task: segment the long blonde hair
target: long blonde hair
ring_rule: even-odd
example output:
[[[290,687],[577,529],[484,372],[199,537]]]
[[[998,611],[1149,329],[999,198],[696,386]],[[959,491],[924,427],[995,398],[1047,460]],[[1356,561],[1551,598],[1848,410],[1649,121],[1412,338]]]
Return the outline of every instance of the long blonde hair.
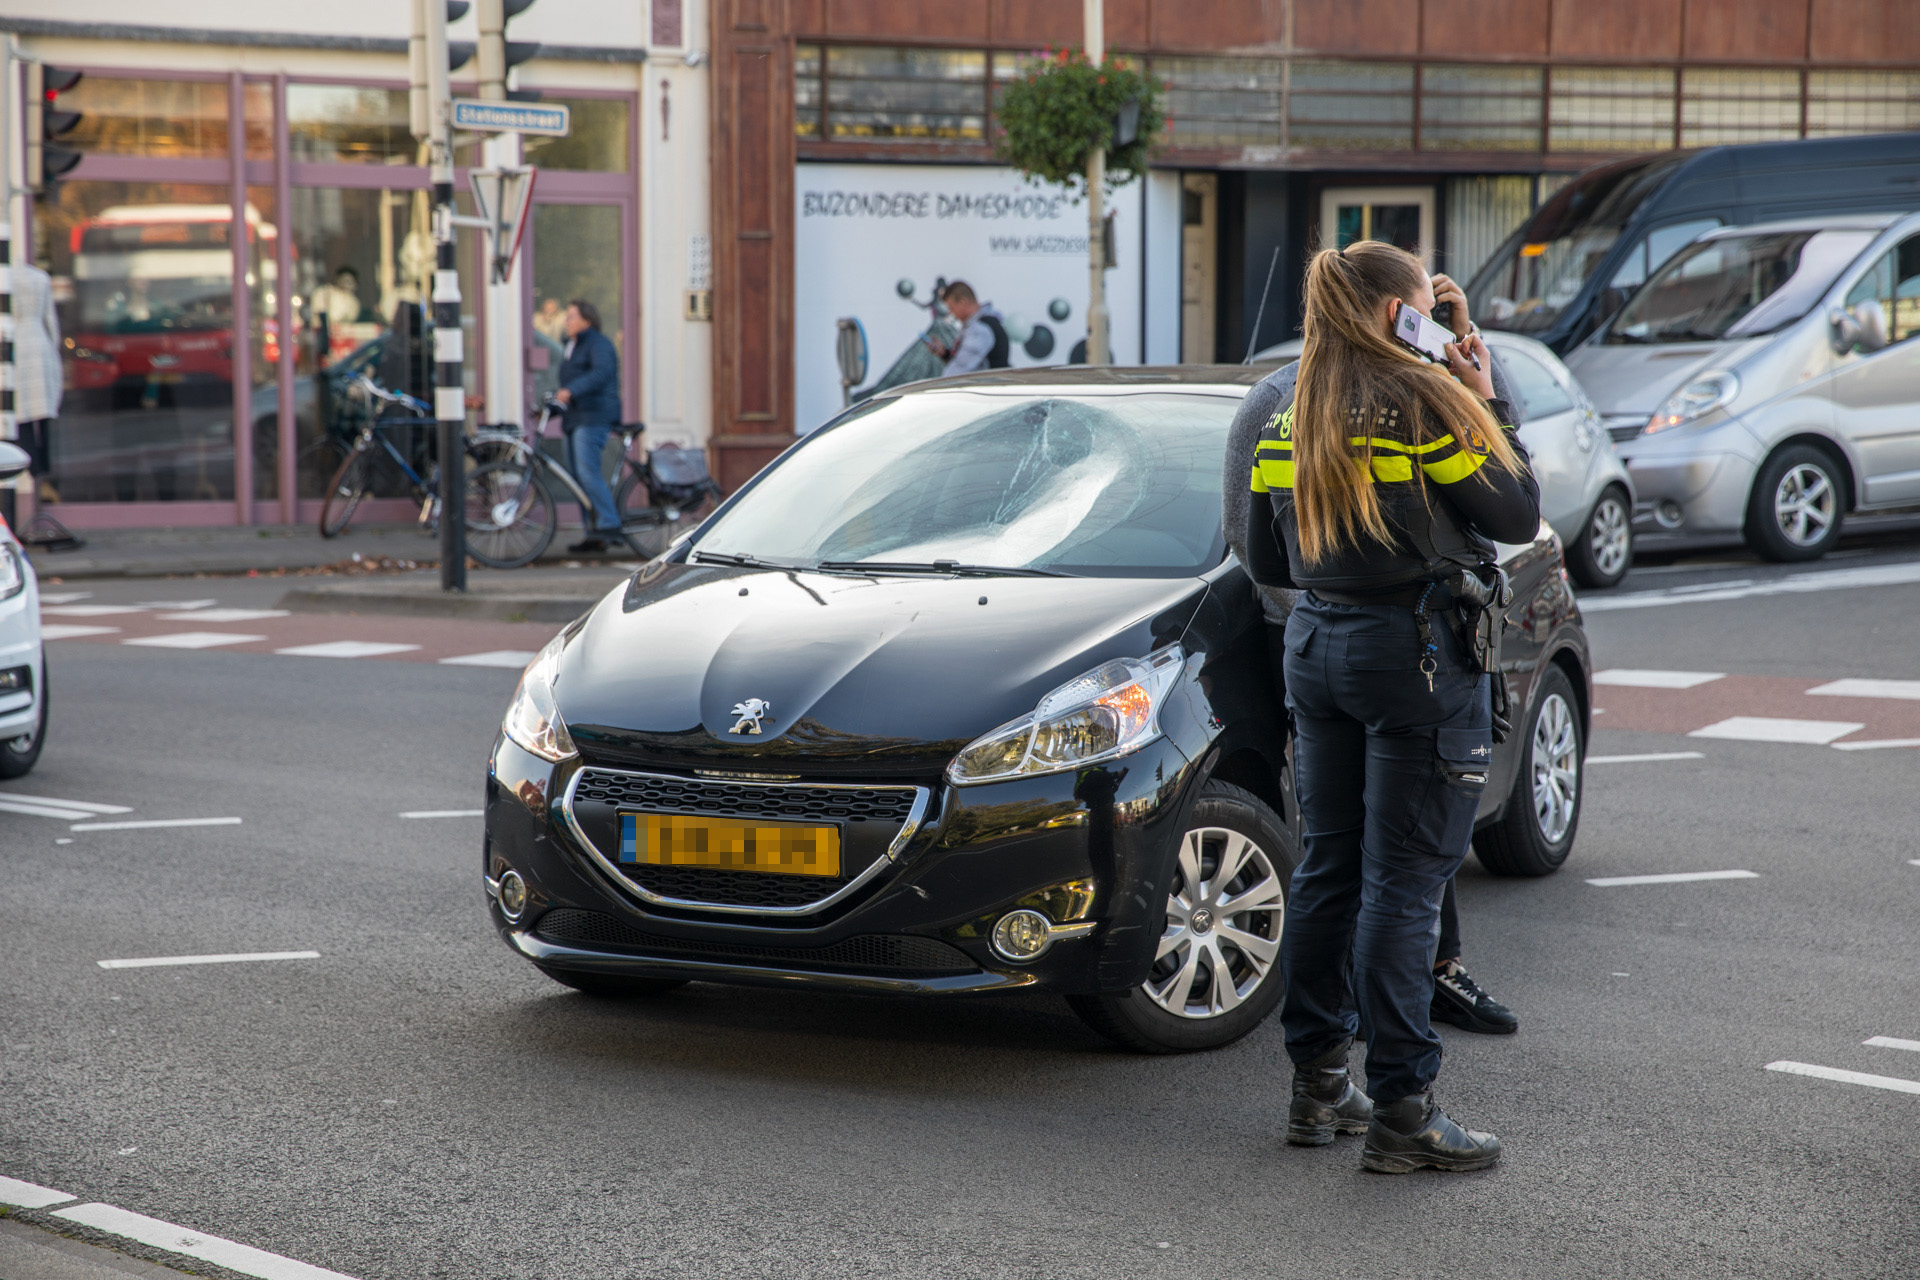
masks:
[[[1483,402],[1440,366],[1426,362],[1390,338],[1381,325],[1386,301],[1412,299],[1426,283],[1425,271],[1416,257],[1386,242],[1360,241],[1343,250],[1324,249],[1311,258],[1306,277],[1304,345],[1295,386],[1293,417],[1294,499],[1301,555],[1313,564],[1366,537],[1385,544],[1392,540],[1372,478],[1372,422],[1395,413],[1407,424],[1407,443],[1419,443],[1429,421],[1441,423],[1462,448],[1489,454],[1491,462],[1511,472],[1520,465],[1500,426]]]

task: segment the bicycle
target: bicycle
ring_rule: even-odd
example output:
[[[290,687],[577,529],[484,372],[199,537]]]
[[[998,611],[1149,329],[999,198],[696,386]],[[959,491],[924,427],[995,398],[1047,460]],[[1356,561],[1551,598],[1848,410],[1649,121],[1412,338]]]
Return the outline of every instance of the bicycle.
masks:
[[[353,380],[351,387],[383,405],[398,405],[408,413],[402,416],[378,415],[361,425],[348,442],[348,451],[329,482],[319,524],[320,536],[330,539],[346,531],[355,512],[372,487],[377,462],[383,453],[396,465],[422,502],[419,524],[431,527],[438,518],[437,468],[422,477],[384,433],[387,428],[433,426],[432,407],[414,396],[384,389],[363,373]]]

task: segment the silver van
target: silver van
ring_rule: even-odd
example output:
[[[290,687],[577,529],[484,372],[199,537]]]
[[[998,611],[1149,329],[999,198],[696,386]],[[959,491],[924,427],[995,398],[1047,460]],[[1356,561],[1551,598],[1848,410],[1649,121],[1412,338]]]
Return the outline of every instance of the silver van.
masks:
[[[1565,361],[1597,404],[1635,483],[1640,511],[1665,529],[1700,534],[1741,533],[1759,555],[1779,562],[1818,558],[1835,544],[1845,513],[1920,506],[1920,341],[1920,223],[1920,214],[1804,218],[1710,232],[1672,256],[1595,336],[1568,354]]]

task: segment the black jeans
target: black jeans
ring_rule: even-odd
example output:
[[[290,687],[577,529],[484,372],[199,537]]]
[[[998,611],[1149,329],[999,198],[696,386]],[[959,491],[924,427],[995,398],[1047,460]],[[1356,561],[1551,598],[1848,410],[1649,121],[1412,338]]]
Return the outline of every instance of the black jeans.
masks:
[[[1429,1021],[1442,895],[1467,850],[1492,753],[1489,681],[1471,668],[1450,626],[1436,616],[1432,629],[1438,649],[1432,682],[1419,669],[1421,650],[1412,609],[1395,606],[1348,606],[1324,602],[1309,594],[1296,606],[1287,625],[1284,675],[1296,733],[1295,769],[1303,857],[1292,881],[1280,954],[1287,992],[1281,1015],[1289,1056],[1297,1063],[1317,1058],[1358,1033],[1368,1041],[1367,1087],[1382,1104],[1421,1092],[1438,1076],[1442,1046]]]

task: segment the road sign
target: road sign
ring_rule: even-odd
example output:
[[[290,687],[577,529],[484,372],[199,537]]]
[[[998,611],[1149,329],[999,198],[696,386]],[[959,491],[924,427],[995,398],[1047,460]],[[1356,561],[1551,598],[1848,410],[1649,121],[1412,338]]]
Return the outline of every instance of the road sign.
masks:
[[[508,278],[525,232],[537,170],[530,166],[524,168],[469,171],[469,180],[477,215],[475,221],[484,224],[490,240],[493,283],[504,283]]]
[[[460,130],[495,132],[513,132],[551,136],[566,136],[570,129],[570,110],[566,105],[517,103],[509,101],[454,98],[451,103],[453,129]]]

